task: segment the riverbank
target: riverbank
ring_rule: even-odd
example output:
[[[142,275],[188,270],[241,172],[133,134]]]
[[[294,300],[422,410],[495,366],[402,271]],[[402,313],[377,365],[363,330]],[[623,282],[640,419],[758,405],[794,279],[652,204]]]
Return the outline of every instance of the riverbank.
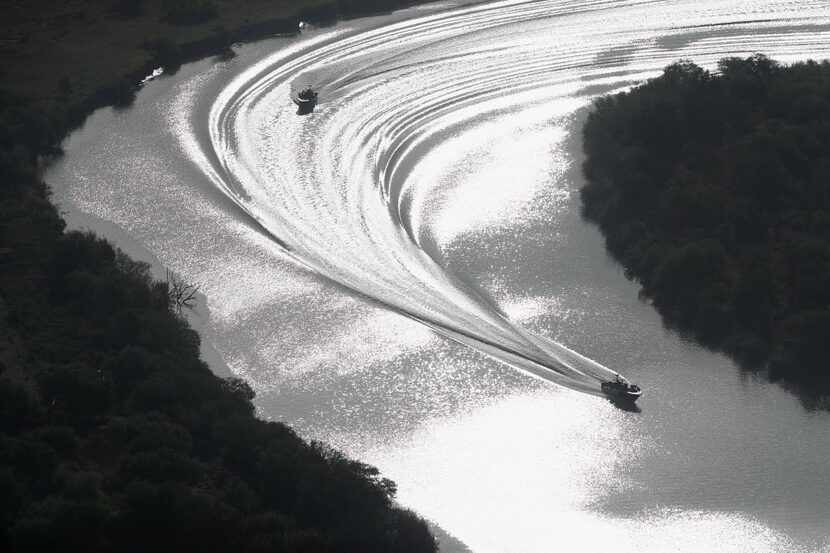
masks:
[[[297,33],[300,21],[329,24],[339,19],[371,13],[380,13],[418,3],[412,0],[296,0],[276,2],[265,0],[250,0],[235,2],[216,2],[212,0],[103,0],[76,3],[54,2],[37,3],[15,2],[6,7],[0,29],[0,70],[5,90],[28,99],[38,110],[51,114],[68,128],[78,125],[94,109],[107,105],[128,105],[142,79],[158,67],[174,70],[183,63],[213,55],[231,55],[230,47],[235,43],[253,41],[275,35]]]
[[[600,99],[584,128],[586,186],[582,190],[585,216],[600,226],[609,249],[670,324],[693,335],[700,342],[733,355],[745,367],[763,372],[771,379],[796,389],[809,405],[830,406],[830,358],[824,343],[830,331],[830,196],[827,189],[830,127],[830,107],[825,100],[830,86],[830,62],[807,62],[784,66],[759,54],[746,59],[722,59],[715,74],[686,61],[666,67],[662,76],[628,92]]]
[[[566,15],[550,10],[562,2],[505,3],[489,12],[477,6],[436,14],[420,8],[238,47],[234,60],[204,59],[143,87],[130,110],[101,109],[64,143],[66,155],[51,166],[47,177],[64,212],[90,214],[119,228],[190,281],[202,284],[210,309],[209,339],[235,371],[255,383],[260,418],[286,421],[304,437],[323,440],[375,466],[398,484],[400,500],[461,538],[473,549],[534,553],[556,544],[567,550],[818,551],[825,545],[829,506],[820,491],[827,488],[828,413],[806,412],[794,397],[777,386],[741,373],[727,357],[707,351],[663,327],[659,316],[606,253],[598,228],[580,220],[580,131],[588,112],[583,91],[544,88],[551,82],[581,82],[589,95],[615,90],[642,79],[643,59],[656,71],[684,52],[699,59],[710,51],[710,40],[688,43],[689,29],[671,29],[677,50],[653,49],[653,42],[633,43],[635,63],[630,63],[630,38],[667,32],[660,22],[685,18],[712,24],[696,30],[729,51],[760,42],[783,57],[820,56],[827,43],[813,25],[826,19],[804,14],[802,6],[776,2],[785,23],[756,24],[768,5],[748,16],[732,3],[685,1],[677,3],[615,5],[582,13],[583,4],[568,4]],[[448,272],[492,293],[489,298],[526,330],[557,340],[631,377],[646,388],[641,413],[625,413],[603,400],[538,381],[473,350],[441,339],[422,325],[368,303],[299,267],[227,202],[216,182],[207,180],[198,153],[224,152],[223,143],[209,135],[220,124],[207,115],[224,111],[221,91],[244,80],[240,93],[255,93],[257,82],[281,70],[288,73],[269,88],[274,99],[224,129],[255,144],[259,157],[232,151],[262,177],[257,184],[278,181],[277,194],[293,187],[333,192],[332,176],[357,165],[344,153],[363,144],[364,171],[350,179],[344,193],[373,186],[377,160],[387,160],[395,143],[374,152],[366,138],[383,139],[426,109],[432,99],[464,93],[472,114],[457,126],[457,108],[413,127],[416,133],[452,125],[452,132],[432,138],[422,167],[430,171],[410,181],[413,199],[427,200],[419,233],[428,252],[442,254]],[[310,67],[325,100],[312,117],[297,117],[284,91]],[[496,89],[510,108],[494,113],[490,93]],[[375,132],[379,112],[365,107],[381,107],[389,123]],[[363,130],[345,144],[342,128]],[[360,44],[379,33],[385,38],[367,49]],[[430,25],[423,33],[414,33],[408,21]],[[393,182],[409,181],[409,171],[399,171]],[[627,53],[610,64],[606,51]],[[366,205],[380,205],[382,198],[371,194]],[[406,67],[404,76],[388,72],[386,68]],[[511,85],[519,75],[527,93]],[[103,224],[100,234],[119,241]],[[471,95],[466,82],[487,95]],[[568,40],[596,35],[596,41]],[[612,18],[618,25],[597,25]]]
[[[135,42],[137,35],[119,36],[117,23],[94,23],[114,6],[138,6],[141,12],[124,20],[152,24],[156,9],[180,3],[210,8],[213,2],[146,2],[16,5],[4,19],[3,76],[12,89],[0,91],[0,353],[0,520],[0,545],[11,552],[54,549],[256,551],[435,551],[436,545],[423,519],[394,505],[395,485],[372,467],[350,459],[319,443],[306,444],[284,425],[255,418],[252,389],[241,379],[216,377],[199,357],[199,337],[181,316],[183,283],[153,280],[146,265],[131,259],[91,233],[64,232],[65,225],[38,173],[42,158],[57,155],[63,135],[99,105],[129,103],[142,73],[163,59],[171,68],[190,56],[220,52],[233,41],[296,26],[299,11],[279,19],[258,18],[229,33],[205,26],[232,20],[227,4],[183,35],[189,42],[164,42],[188,25],[167,22],[169,35],[150,39],[155,51]],[[8,38],[15,29],[24,31],[21,40]],[[54,56],[54,47],[69,57]]]

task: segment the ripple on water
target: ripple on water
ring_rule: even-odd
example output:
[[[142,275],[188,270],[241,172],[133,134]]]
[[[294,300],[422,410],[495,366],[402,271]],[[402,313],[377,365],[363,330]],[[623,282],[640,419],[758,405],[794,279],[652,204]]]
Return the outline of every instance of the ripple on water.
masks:
[[[826,549],[828,466],[820,453],[830,447],[827,416],[806,413],[779,388],[741,377],[729,362],[670,333],[605,255],[599,235],[579,219],[579,122],[594,96],[630,86],[681,56],[711,66],[721,57],[763,51],[784,61],[829,55],[830,8],[825,1],[682,0],[677,2],[548,0],[487,3],[433,11],[421,9],[304,32],[302,37],[241,47],[238,58],[215,66],[203,61],[145,86],[132,110],[97,114],[67,144],[68,155],[47,176],[60,199],[98,219],[79,220],[120,238],[123,232],[207,293],[210,321],[205,334],[233,370],[256,384],[260,414],[289,422],[308,438],[323,439],[376,465],[398,482],[401,499],[479,552],[598,551],[812,551]],[[645,383],[642,413],[620,411],[599,398],[556,387],[493,359],[567,385],[594,389],[603,368],[551,341],[558,340]],[[313,115],[298,118],[287,94],[298,83],[315,85],[321,100]],[[553,377],[538,362],[561,369]]]

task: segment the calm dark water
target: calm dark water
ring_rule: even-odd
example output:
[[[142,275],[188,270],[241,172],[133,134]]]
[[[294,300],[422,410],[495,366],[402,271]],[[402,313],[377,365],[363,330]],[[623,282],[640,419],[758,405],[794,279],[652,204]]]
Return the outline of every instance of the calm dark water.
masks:
[[[719,57],[762,51],[784,61],[830,55],[830,8],[825,1],[706,1],[548,1],[434,5],[239,47],[236,60],[204,60],[148,84],[128,111],[100,110],[65,143],[67,154],[46,175],[71,225],[94,228],[134,254],[200,285],[206,298],[194,316],[213,367],[246,377],[255,385],[260,416],[285,421],[309,439],[321,439],[377,466],[399,484],[399,498],[477,552],[600,551],[830,551],[830,415],[806,410],[786,391],[740,372],[729,359],[700,348],[664,326],[604,250],[601,235],[579,218],[580,128],[593,97],[640,82],[681,56],[711,67]],[[621,372],[645,388],[639,412],[621,411],[593,393],[608,369]],[[288,93],[309,84],[321,92],[314,114],[298,118]]]

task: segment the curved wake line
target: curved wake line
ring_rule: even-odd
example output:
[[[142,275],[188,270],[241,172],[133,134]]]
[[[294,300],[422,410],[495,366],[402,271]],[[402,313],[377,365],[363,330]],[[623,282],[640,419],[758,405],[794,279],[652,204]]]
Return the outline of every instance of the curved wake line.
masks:
[[[517,327],[493,305],[445,269],[420,246],[410,223],[402,214],[403,195],[425,194],[408,183],[410,168],[424,158],[449,129],[462,129],[499,110],[515,110],[537,100],[540,91],[555,95],[607,84],[657,70],[671,60],[657,40],[642,42],[650,1],[585,0],[581,2],[512,0],[405,19],[379,28],[334,30],[301,41],[244,71],[223,90],[211,108],[208,122],[212,151],[205,152],[187,131],[180,138],[190,156],[210,180],[284,248],[292,258],[331,281],[424,324],[440,334],[540,378],[581,391],[599,394],[599,384],[616,373],[564,346]],[[315,82],[322,101],[311,117],[297,117],[287,96],[291,87]],[[689,24],[712,25],[729,23],[730,6],[721,7],[713,0]],[[609,55],[630,57],[628,75],[608,75],[596,61]],[[738,34],[721,39],[717,48],[699,46],[704,56],[721,56],[725,42],[746,39]],[[632,12],[627,27],[618,22],[621,8]],[[600,35],[585,36],[584,29],[609,29]],[[665,31],[670,36],[677,21],[666,20]],[[734,18],[747,16],[736,8]],[[811,40],[822,41],[821,32]]]

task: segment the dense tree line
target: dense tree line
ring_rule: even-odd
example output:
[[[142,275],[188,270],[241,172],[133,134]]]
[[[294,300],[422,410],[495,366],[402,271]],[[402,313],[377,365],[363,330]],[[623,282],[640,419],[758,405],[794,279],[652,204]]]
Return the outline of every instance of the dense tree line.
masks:
[[[243,380],[217,378],[199,358],[199,338],[178,312],[188,302],[188,289],[175,281],[153,281],[145,265],[134,261],[92,233],[67,232],[37,171],[42,158],[58,155],[61,137],[93,108],[104,103],[129,104],[135,84],[121,78],[72,105],[62,102],[48,108],[0,89],[0,551],[186,551],[377,552],[424,553],[436,551],[436,543],[422,519],[394,504],[395,485],[370,466],[348,458],[321,443],[306,443],[285,425],[256,419],[251,401],[255,394]],[[142,2],[115,2],[113,16],[127,18],[141,12]],[[216,2],[166,2],[173,9],[212,5]],[[166,43],[150,45],[169,56]]]
[[[251,401],[254,393],[244,381],[217,378],[199,358],[199,337],[177,313],[176,281],[154,282],[145,265],[134,261],[92,233],[67,232],[34,168],[38,156],[55,153],[56,126],[22,99],[1,94],[0,103],[0,429],[0,549],[7,551],[241,551],[433,552],[436,544],[422,519],[394,505],[395,486],[372,467],[350,459],[319,443],[306,444],[284,425],[256,419]]]
[[[760,54],[745,59],[723,58],[714,74],[686,61],[668,66],[661,76],[627,92],[598,99],[584,127],[586,185],[581,192],[585,217],[601,226],[609,251],[617,258],[671,325],[692,332],[700,341],[733,354],[744,366],[765,370],[770,377],[803,391],[807,399],[825,401],[830,393],[830,233],[830,62],[807,62],[784,66]]]

